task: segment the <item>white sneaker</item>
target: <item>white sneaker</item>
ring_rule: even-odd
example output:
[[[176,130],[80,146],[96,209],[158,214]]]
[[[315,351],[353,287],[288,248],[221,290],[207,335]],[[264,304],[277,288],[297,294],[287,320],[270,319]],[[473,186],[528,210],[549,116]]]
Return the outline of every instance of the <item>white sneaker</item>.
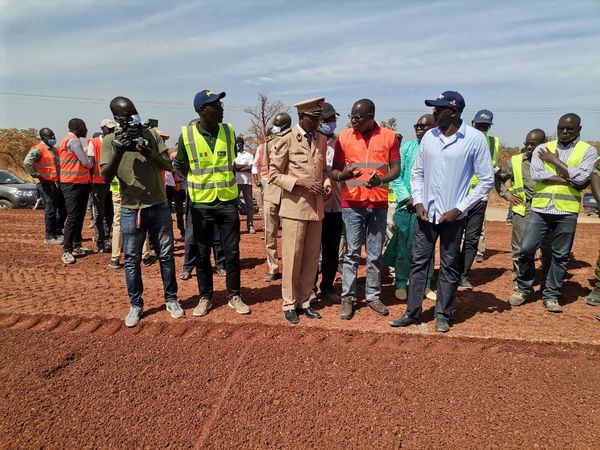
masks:
[[[250,314],[250,308],[244,303],[243,302],[240,296],[233,296],[228,302],[228,306],[234,309],[237,313],[242,314]]]
[[[395,297],[399,300],[406,300],[407,298],[407,292],[406,288],[397,288],[395,291]]]
[[[143,311],[143,307],[139,306],[132,306],[125,320],[125,323],[127,327],[135,327],[139,322],[141,318]]]
[[[427,288],[425,292],[425,297],[428,299],[435,301],[437,300],[437,297],[436,292],[433,291],[429,288]]]
[[[73,264],[75,263],[75,259],[72,253],[66,252],[64,252],[61,259],[64,264]]]
[[[184,316],[184,311],[181,306],[177,300],[173,300],[175,301],[170,301],[166,303],[166,309],[170,312],[171,318],[175,319],[180,318]]]

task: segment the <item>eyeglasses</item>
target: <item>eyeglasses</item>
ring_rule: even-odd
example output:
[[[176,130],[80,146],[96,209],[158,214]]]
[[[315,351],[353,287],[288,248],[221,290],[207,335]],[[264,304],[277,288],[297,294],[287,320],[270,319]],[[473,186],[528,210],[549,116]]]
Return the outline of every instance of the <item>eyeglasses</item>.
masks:
[[[420,129],[426,129],[430,126],[427,124],[415,124],[414,126],[415,130]]]
[[[349,114],[348,117],[351,121],[355,120],[355,121],[359,122],[368,118],[370,118],[374,116],[374,114],[373,113],[369,113],[363,116]]]

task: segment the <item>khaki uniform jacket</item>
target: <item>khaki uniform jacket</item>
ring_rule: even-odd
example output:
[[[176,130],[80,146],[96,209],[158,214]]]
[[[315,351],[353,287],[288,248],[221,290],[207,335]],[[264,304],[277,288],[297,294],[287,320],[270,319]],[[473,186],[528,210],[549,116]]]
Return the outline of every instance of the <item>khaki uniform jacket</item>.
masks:
[[[281,188],[269,181],[265,184],[263,192],[263,201],[267,201],[274,204],[279,205],[281,198]],[[263,144],[262,143],[261,151],[263,151],[262,159],[263,165],[270,166],[270,161],[271,159],[270,154],[273,150],[276,144],[277,138],[275,138]]]
[[[323,197],[315,195],[296,185],[297,179],[314,180],[323,183],[326,174],[325,157],[327,145],[326,137],[319,133],[315,133],[315,137],[310,146],[301,128],[297,125],[285,131],[279,136],[271,153],[269,182],[282,188],[279,215],[285,218],[308,221],[317,221],[322,220],[324,215],[323,206]]]

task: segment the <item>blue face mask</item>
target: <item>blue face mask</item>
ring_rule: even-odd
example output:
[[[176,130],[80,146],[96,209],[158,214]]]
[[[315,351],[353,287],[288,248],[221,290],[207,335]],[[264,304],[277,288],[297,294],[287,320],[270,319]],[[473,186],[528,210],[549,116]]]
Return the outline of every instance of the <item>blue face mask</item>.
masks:
[[[56,139],[48,139],[47,142],[48,145],[52,147],[56,145]]]
[[[132,126],[140,125],[143,123],[139,114],[134,114],[136,115],[132,115],[129,120],[129,125]]]
[[[337,124],[336,122],[329,122],[325,123],[321,123],[319,130],[322,134],[329,135],[333,134],[336,128]]]

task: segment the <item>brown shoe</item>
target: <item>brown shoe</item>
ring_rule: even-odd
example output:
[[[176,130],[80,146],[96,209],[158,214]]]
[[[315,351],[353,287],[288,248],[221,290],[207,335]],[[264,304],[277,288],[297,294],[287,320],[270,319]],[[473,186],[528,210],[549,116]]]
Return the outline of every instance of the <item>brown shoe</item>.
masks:
[[[376,298],[372,300],[367,302],[368,306],[374,311],[380,315],[384,316],[388,316],[389,312],[385,305],[383,304],[379,298]]]
[[[352,319],[354,311],[353,306],[353,297],[345,297],[341,299],[339,311],[339,315],[340,319],[344,320],[348,320]]]

